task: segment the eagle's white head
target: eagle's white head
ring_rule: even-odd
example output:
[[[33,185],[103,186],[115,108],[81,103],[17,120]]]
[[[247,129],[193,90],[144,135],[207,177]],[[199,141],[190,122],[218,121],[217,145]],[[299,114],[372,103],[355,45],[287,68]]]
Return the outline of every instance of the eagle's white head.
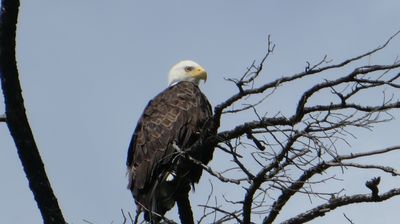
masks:
[[[180,61],[180,62],[173,66],[169,72],[168,79],[169,86],[173,85],[181,81],[189,81],[194,83],[197,85],[199,84],[200,80],[202,80],[206,81],[207,77],[207,73],[200,65],[193,61],[189,60],[183,60],[185,61]]]

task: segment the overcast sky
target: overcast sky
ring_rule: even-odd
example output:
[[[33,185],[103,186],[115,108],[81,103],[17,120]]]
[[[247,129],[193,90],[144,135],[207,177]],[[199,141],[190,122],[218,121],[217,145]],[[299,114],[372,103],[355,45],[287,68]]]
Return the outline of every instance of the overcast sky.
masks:
[[[130,192],[126,189],[125,164],[127,147],[138,118],[147,102],[167,86],[167,72],[178,60],[191,59],[196,61],[208,71],[209,79],[202,89],[213,105],[218,104],[236,91],[223,77],[239,77],[249,64],[263,56],[269,33],[277,46],[265,72],[267,81],[280,76],[303,71],[307,61],[316,62],[326,54],[335,62],[360,54],[376,47],[400,29],[400,1],[396,0],[347,0],[325,1],[318,0],[290,1],[227,1],[188,1],[170,0],[166,1],[102,0],[21,0],[17,39],[17,58],[27,114],[50,180],[65,217],[69,223],[84,223],[83,218],[95,223],[118,223],[122,221],[120,210],[135,210]],[[41,223],[41,218],[19,161],[13,141],[5,124],[0,124],[0,223]],[[344,212],[352,218],[355,223],[394,223],[393,219],[399,219],[400,199],[395,199],[380,206],[373,205],[351,206],[311,223],[345,223]],[[386,144],[391,145],[398,143],[398,122],[378,129],[374,132],[362,132],[355,146],[379,147]],[[400,52],[400,38],[396,39],[380,57],[368,59],[377,63],[384,62],[391,63]],[[192,199],[199,203],[204,203],[205,195],[209,188],[208,177],[204,177]],[[303,205],[291,205],[287,213],[277,219],[282,220],[296,213]],[[276,112],[287,105],[264,105]],[[4,109],[3,98],[0,97],[0,114]],[[233,123],[225,122],[223,127],[231,127]],[[177,217],[172,211],[169,217]]]

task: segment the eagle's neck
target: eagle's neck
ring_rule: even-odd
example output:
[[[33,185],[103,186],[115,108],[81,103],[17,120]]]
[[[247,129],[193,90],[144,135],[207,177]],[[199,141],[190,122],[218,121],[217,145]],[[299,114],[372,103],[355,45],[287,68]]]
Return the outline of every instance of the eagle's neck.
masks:
[[[186,81],[191,82],[195,84],[197,87],[199,84],[199,80],[176,80],[172,82],[168,85],[171,86],[173,86],[179,83],[179,82]]]
[[[175,81],[171,83],[170,82],[169,86],[173,86],[180,82],[181,81]]]

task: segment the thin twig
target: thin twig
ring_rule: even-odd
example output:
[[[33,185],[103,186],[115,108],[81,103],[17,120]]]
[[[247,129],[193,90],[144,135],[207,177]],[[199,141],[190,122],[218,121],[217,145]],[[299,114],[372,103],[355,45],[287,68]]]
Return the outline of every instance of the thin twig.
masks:
[[[89,221],[85,219],[82,220],[82,221],[89,224],[94,224],[94,223]]]
[[[343,213],[344,217],[348,220],[350,224],[354,224],[352,220],[348,217],[347,216],[345,213]]]
[[[333,163],[332,162],[328,163],[329,166],[352,167],[363,169],[376,169],[381,170],[385,172],[389,173],[393,176],[400,176],[400,172],[392,167],[387,166],[383,166],[371,164],[361,164],[355,163],[339,162]]]
[[[123,224],[126,224],[127,223],[127,219],[123,210],[122,208],[121,211],[123,218]]]
[[[189,159],[189,160],[197,165],[201,166],[203,169],[213,176],[217,177],[219,179],[224,182],[228,182],[236,184],[240,184],[240,182],[245,180],[247,179],[232,179],[224,177],[221,173],[215,171],[210,167],[204,164],[198,160],[194,159],[194,158],[187,154],[184,155]],[[174,143],[173,144],[174,149],[181,153],[185,153]]]

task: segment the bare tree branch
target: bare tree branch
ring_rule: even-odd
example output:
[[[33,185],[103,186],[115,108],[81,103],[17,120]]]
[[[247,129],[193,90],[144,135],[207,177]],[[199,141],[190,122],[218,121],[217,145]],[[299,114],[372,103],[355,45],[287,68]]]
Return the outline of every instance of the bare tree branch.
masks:
[[[303,223],[311,220],[315,218],[320,216],[324,216],[326,213],[331,211],[339,207],[351,204],[361,203],[368,202],[368,203],[375,202],[381,202],[389,199],[396,196],[400,195],[400,188],[395,188],[381,195],[377,199],[370,194],[360,194],[349,196],[344,196],[337,198],[335,198],[330,201],[329,202],[316,207],[304,213],[302,213],[281,223],[286,224]]]
[[[46,174],[42,161],[26,116],[21,92],[21,88],[18,77],[18,73],[15,56],[15,42],[16,28],[19,5],[19,0],[2,0],[0,20],[0,67],[1,81],[5,102],[7,124],[11,134],[15,142],[19,156],[29,183],[29,186],[33,193],[35,199],[40,210],[44,223],[65,223],[65,221]]]
[[[332,160],[328,162],[322,162],[312,167],[303,173],[297,181],[293,182],[290,186],[283,190],[281,194],[277,200],[276,200],[272,206],[271,211],[269,215],[265,217],[263,223],[267,224],[268,223],[272,223],[275,219],[279,212],[289,199],[297,192],[306,184],[308,180],[316,174],[320,174],[329,168],[338,166],[342,160],[348,160],[358,158],[364,156],[378,154],[395,150],[399,150],[400,146],[396,146],[388,148],[365,153],[353,154],[343,156],[339,156]],[[373,168],[383,169],[384,171],[393,173],[395,172],[393,168],[378,166],[374,166]],[[371,166],[367,168],[372,168]]]
[[[349,163],[330,163],[327,165],[332,166],[349,167],[353,167],[363,169],[376,169],[381,170],[385,172],[389,173],[394,176],[400,176],[400,172],[393,168],[388,166],[384,166],[371,164],[367,164]]]
[[[348,217],[347,217],[345,213],[343,213],[343,214],[346,219],[347,220],[348,220],[350,224],[354,224],[352,220]]]
[[[319,68],[317,67],[326,61],[326,55],[323,60],[316,65],[311,68],[313,69],[306,69],[306,71],[293,75],[289,76],[285,76],[272,82],[263,85],[259,87],[246,90],[242,90],[225,101],[216,106],[214,111],[215,111],[214,119],[215,123],[219,124],[219,121],[222,114],[223,110],[230,106],[244,97],[250,95],[262,93],[268,89],[276,87],[284,83],[293,81],[297,79],[304,78],[311,75],[319,74],[324,71],[332,69],[341,68],[351,63],[371,55],[385,48],[390,42],[394,38],[400,33],[399,31],[389,38],[383,45],[376,48],[372,50],[358,56],[351,58],[340,63]],[[260,74],[263,68],[263,65],[270,54],[273,52],[275,45],[271,46],[271,42],[269,39],[268,44],[268,49],[267,53],[260,63],[258,67],[255,67],[255,73],[257,74],[256,78]],[[242,86],[243,80],[242,80],[238,82],[237,81],[236,85]],[[249,71],[241,78],[243,79]],[[253,79],[250,81],[254,81]]]
[[[240,181],[247,180],[245,179],[230,179],[225,177],[220,173],[213,170],[212,169],[212,168],[204,164],[200,161],[195,159],[189,155],[184,152],[186,151],[181,150],[174,142],[173,146],[175,149],[176,150],[182,154],[180,155],[182,155],[186,156],[189,160],[195,164],[200,166],[206,171],[213,176],[217,177],[219,179],[223,182],[228,182],[236,184],[240,184]]]

